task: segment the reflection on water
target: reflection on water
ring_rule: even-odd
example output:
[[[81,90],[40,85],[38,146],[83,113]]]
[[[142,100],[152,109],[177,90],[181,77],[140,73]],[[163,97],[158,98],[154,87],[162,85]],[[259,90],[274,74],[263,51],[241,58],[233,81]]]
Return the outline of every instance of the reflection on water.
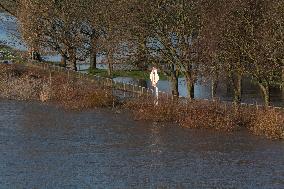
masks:
[[[0,188],[148,188],[259,188],[284,188],[284,143],[280,141],[271,141],[258,137],[252,136],[245,132],[227,133],[186,129],[171,125],[152,124],[147,122],[135,122],[126,114],[113,114],[108,110],[101,110],[81,112],[69,112],[50,106],[41,105],[33,102],[0,101]]]

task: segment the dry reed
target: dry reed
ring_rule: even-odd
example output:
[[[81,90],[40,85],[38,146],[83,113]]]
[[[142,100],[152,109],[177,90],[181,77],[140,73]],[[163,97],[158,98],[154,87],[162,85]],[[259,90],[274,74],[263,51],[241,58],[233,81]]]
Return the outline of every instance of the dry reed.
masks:
[[[158,104],[156,106],[154,98],[145,97],[141,97],[143,98],[130,100],[125,102],[124,107],[130,109],[133,113],[136,120],[150,120],[160,122],[168,121],[177,123],[181,126],[191,128],[208,129],[212,129],[226,131],[233,131],[241,129],[239,128],[244,128],[256,135],[261,135],[273,139],[284,139],[284,112],[273,109],[264,109],[252,107],[235,106],[231,104],[227,104],[217,101],[211,101],[197,100],[187,103],[178,100],[160,99]]]
[[[68,74],[61,72],[51,72],[48,70],[44,70],[38,67],[33,67],[14,64],[16,65],[0,65],[0,97],[4,98],[20,100],[39,100],[45,102],[52,102],[69,109],[79,109],[111,106],[117,101],[113,95],[111,89],[100,86],[99,84],[83,78],[78,78],[76,74]]]

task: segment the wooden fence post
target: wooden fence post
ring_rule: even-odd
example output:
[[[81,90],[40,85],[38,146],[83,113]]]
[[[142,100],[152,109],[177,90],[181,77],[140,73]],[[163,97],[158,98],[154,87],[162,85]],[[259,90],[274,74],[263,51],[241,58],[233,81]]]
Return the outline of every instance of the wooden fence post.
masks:
[[[49,80],[50,86],[52,83],[52,77],[50,69],[49,71]]]

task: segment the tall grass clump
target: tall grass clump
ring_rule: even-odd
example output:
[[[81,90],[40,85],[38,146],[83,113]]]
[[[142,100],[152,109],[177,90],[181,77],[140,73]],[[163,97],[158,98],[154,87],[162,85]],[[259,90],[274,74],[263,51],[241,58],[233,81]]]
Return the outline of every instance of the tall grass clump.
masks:
[[[57,102],[63,106],[72,109],[80,109],[100,107],[108,107],[114,105],[112,104],[118,102],[113,95],[112,90],[108,88],[104,88],[104,87],[92,82],[82,78],[78,79],[74,77],[68,79],[65,74],[59,74],[54,76],[49,89],[50,93],[50,100]],[[61,84],[64,83],[64,85]]]
[[[260,109],[256,110],[255,117],[249,124],[249,128],[251,132],[257,135],[263,135],[269,138],[274,139],[284,139],[284,112],[280,110],[278,110],[271,108],[268,108],[264,109]]]
[[[117,101],[112,94],[112,89],[101,86],[100,84],[82,77],[78,78],[78,74],[68,74],[64,72],[58,72],[47,70],[43,70],[42,68],[35,66],[15,65],[0,65],[0,97],[5,98],[19,100],[36,100],[58,104],[69,109],[80,109],[111,106]]]
[[[274,109],[269,109],[244,106],[236,106],[232,104],[226,104],[219,101],[214,101],[196,100],[189,102],[179,99],[173,100],[165,98],[160,98],[158,105],[154,98],[146,97],[145,96],[140,98],[124,102],[124,108],[131,109],[136,120],[148,120],[160,122],[175,122],[184,127],[190,128],[207,129],[211,129],[223,131],[230,131],[230,132],[238,130],[242,128],[246,129],[256,135],[261,135],[273,139],[284,139],[284,115],[283,111],[277,111]]]
[[[33,71],[29,69],[25,69],[25,68],[21,66],[11,65],[0,65],[0,97],[3,98],[22,100],[37,100],[41,90],[41,87],[43,83],[44,79],[43,80],[44,77],[41,72]]]
[[[153,97],[147,99],[144,97],[137,100],[132,100],[125,103],[124,107],[128,108],[132,110],[135,118],[139,120],[151,120],[159,122],[163,122],[167,121],[179,123],[182,126],[192,128],[213,128],[221,130],[232,130],[234,127],[233,121],[234,119],[234,113],[226,110],[224,106],[222,106],[218,103],[211,103],[203,101],[194,101],[186,103],[186,102],[179,100],[173,100],[165,98],[160,98],[158,105]]]
[[[195,101],[194,101],[189,104],[188,105],[188,110],[186,115],[182,121],[181,119],[181,124],[182,126],[191,128],[212,129],[230,131],[237,129],[238,129],[238,125],[235,124],[235,121],[236,111],[233,109],[228,108],[227,106],[218,102]]]
[[[149,120],[157,122],[178,122],[184,114],[186,110],[184,104],[178,101],[173,101],[169,100],[169,101],[165,98],[160,98],[158,103],[156,103],[156,99],[150,96],[143,96],[139,98],[126,101],[123,105],[123,107],[132,110],[135,119],[138,120]]]

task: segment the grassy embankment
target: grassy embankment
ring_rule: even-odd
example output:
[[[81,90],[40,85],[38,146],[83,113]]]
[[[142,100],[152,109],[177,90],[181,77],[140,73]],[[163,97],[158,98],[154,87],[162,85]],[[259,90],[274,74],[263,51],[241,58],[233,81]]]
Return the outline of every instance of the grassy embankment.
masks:
[[[104,107],[108,107],[117,102],[115,98],[112,94],[112,89],[104,87],[93,81],[86,78],[80,78],[75,74],[68,74],[64,72],[60,72],[44,70],[36,66],[15,64],[11,65],[6,65],[0,64],[0,97],[5,98],[19,100],[37,100],[61,105],[63,107],[70,109],[74,109],[78,110],[87,108]]]

